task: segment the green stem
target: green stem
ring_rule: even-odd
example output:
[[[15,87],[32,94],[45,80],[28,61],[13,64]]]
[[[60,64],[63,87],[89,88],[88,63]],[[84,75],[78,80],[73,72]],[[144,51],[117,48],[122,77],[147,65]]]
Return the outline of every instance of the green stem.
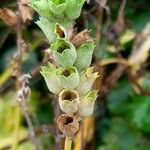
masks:
[[[20,117],[21,115],[20,111],[20,107],[18,103],[17,103],[15,107],[15,122],[14,135],[14,139],[13,143],[12,150],[18,150],[19,143],[19,139],[20,125]]]
[[[65,143],[64,150],[71,150],[72,143],[72,139],[71,139],[66,136],[65,141]]]

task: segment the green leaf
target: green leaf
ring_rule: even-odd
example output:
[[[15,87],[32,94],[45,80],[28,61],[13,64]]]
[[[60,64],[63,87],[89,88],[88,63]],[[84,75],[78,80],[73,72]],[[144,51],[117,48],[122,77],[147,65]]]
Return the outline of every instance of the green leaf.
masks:
[[[59,15],[63,13],[65,11],[67,4],[66,0],[48,0],[49,4],[49,6],[51,10],[54,14]]]
[[[72,20],[78,18],[80,16],[83,4],[84,4],[85,0],[67,0],[67,6],[65,10],[65,12],[68,18]]]
[[[46,0],[31,0],[31,2],[30,6],[42,16],[49,20],[55,20],[54,14],[53,14],[48,5],[48,1]]]
[[[135,101],[132,105],[132,109],[133,113],[132,118],[131,118],[134,123],[137,127],[138,128],[144,131],[145,132],[150,133],[150,98],[145,96],[138,96],[134,97]]]

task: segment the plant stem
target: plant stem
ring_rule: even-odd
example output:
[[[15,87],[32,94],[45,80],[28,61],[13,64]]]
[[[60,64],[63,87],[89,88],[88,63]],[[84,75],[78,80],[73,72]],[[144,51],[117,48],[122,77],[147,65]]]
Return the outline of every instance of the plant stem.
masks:
[[[14,134],[15,138],[14,136],[14,141],[13,145],[12,150],[17,150],[18,148],[19,142],[18,144],[19,140],[19,136],[20,124],[20,115],[21,117],[20,111],[20,107],[18,103],[17,103],[15,107],[15,127],[14,132],[15,136]]]
[[[66,136],[65,141],[65,143],[64,150],[71,150],[72,143],[72,139],[71,139]]]
[[[30,138],[35,147],[36,150],[40,150],[41,148],[39,142],[36,138],[36,136],[32,122],[30,117],[28,113],[28,110],[25,108],[27,108],[26,103],[25,101],[22,101],[21,105],[21,109],[25,117],[29,130],[30,134]]]

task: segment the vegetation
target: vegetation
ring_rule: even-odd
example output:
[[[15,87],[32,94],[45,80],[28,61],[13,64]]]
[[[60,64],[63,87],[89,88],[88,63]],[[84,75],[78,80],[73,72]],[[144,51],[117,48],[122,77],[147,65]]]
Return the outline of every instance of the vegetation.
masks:
[[[85,149],[94,150],[150,150],[150,62],[150,16],[149,0],[128,1],[124,0],[119,1],[95,0],[56,0],[6,0],[0,3],[0,74],[0,150],[6,150],[10,149],[15,150],[41,150],[54,149],[58,150],[63,149],[68,150],[72,149],[77,150]]]

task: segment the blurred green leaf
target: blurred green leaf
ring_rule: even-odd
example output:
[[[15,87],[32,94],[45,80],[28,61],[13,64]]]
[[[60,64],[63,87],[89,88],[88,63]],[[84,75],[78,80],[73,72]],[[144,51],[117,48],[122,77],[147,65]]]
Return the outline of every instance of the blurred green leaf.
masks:
[[[108,102],[107,106],[110,112],[114,114],[120,114],[128,112],[128,106],[130,99],[131,94],[132,96],[132,87],[128,80],[125,79],[125,80],[120,81],[111,92],[109,95],[107,100]]]
[[[145,132],[150,133],[150,97],[141,96],[138,96],[134,97],[135,101],[132,105],[131,109],[132,108],[133,115],[132,116],[132,120],[135,124],[137,127],[138,128],[144,131]]]

